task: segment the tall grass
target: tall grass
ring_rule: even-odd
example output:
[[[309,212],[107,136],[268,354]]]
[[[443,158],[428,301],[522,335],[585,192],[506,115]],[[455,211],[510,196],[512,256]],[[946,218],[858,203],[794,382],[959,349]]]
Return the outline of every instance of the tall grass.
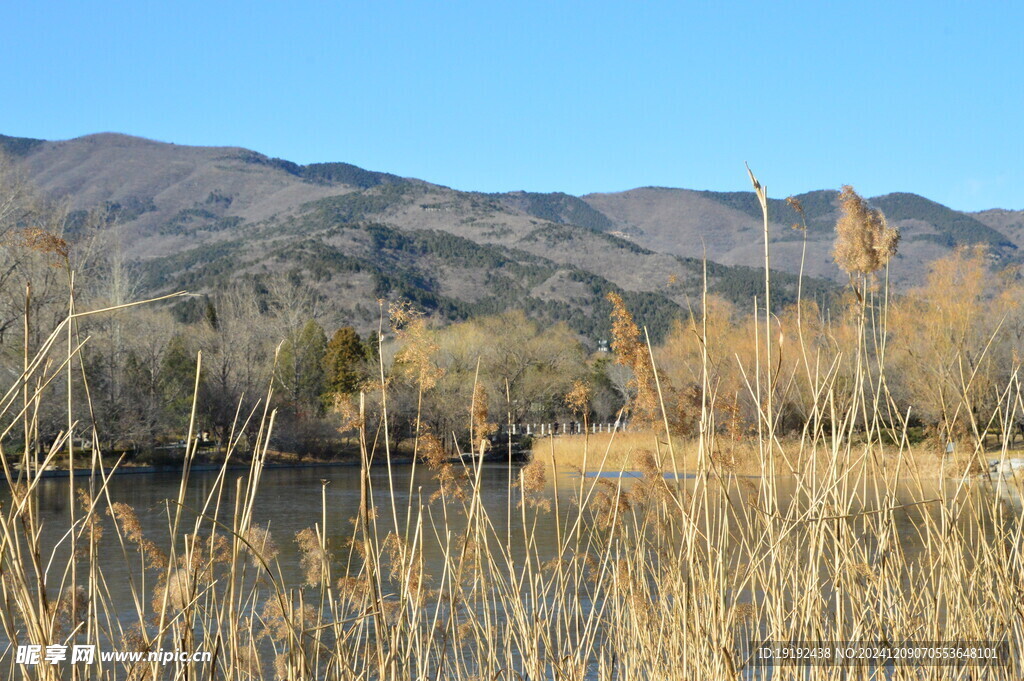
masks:
[[[0,448],[10,494],[0,514],[0,621],[11,645],[93,644],[104,650],[210,650],[210,663],[61,665],[11,665],[9,678],[182,679],[727,679],[754,678],[760,664],[749,655],[749,640],[1007,641],[1011,664],[990,668],[895,666],[891,679],[1020,679],[1024,616],[1020,513],[964,476],[938,485],[909,465],[906,416],[891,408],[885,384],[884,353],[867,349],[884,341],[884,298],[862,287],[863,312],[854,397],[840,396],[834,373],[802,349],[814,400],[812,417],[796,439],[780,440],[774,398],[779,392],[769,280],[757,306],[762,330],[756,363],[742,368],[758,410],[758,435],[745,455],[753,477],[738,476],[715,418],[716,390],[704,365],[699,428],[691,443],[669,438],[662,399],[650,435],[587,436],[575,444],[576,466],[585,472],[636,470],[642,477],[565,476],[558,465],[562,441],[548,441],[525,468],[509,466],[507,506],[498,514],[482,486],[483,463],[452,463],[440,454],[436,436],[421,430],[416,437],[417,457],[439,480],[434,498],[395,487],[385,434],[368,430],[362,406],[354,417],[360,444],[360,507],[342,543],[332,543],[325,481],[319,512],[296,537],[276,537],[258,524],[261,472],[274,422],[269,393],[254,412],[236,414],[236,435],[251,421],[260,424],[249,471],[233,479],[230,470],[238,437],[232,436],[221,469],[198,506],[187,501],[195,446],[186,449],[179,494],[166,502],[167,543],[149,538],[135,510],[111,498],[109,483],[120,462],[106,459],[96,437],[85,482],[68,479],[69,524],[57,547],[44,542],[39,507],[41,468]],[[75,370],[80,344],[73,309],[0,403],[7,433],[19,426],[44,387]],[[777,667],[773,678],[872,679],[870,669],[823,666],[812,670]],[[128,601],[117,598],[101,567],[115,559],[129,567]],[[1002,416],[1010,423],[1024,401],[1016,377],[1003,391]],[[279,545],[295,541],[302,578],[289,581]],[[42,458],[51,461],[80,427],[71,423]],[[479,449],[488,414],[467,406]],[[662,391],[648,345],[654,394]],[[554,542],[540,542],[539,529],[553,528]],[[384,469],[387,484],[375,484],[370,472]],[[611,455],[625,436],[626,453]]]

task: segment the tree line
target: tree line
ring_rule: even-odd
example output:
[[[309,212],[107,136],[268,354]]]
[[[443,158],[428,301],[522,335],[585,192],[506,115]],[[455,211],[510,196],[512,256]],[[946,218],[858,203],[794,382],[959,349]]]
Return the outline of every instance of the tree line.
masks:
[[[60,343],[50,350],[51,380],[22,388],[21,427],[7,423],[9,442],[41,451],[69,426],[67,407],[70,401],[75,431],[112,450],[142,455],[186,435],[195,401],[195,427],[215,447],[235,435],[251,441],[264,411],[275,410],[275,449],[330,457],[343,447],[359,404],[380,440],[399,449],[424,426],[455,451],[483,424],[576,420],[614,420],[625,408],[638,424],[663,418],[677,434],[694,434],[701,420],[736,439],[755,432],[766,394],[771,393],[780,432],[840,427],[819,409],[822,380],[837,401],[862,399],[868,421],[872,410],[895,410],[940,439],[972,438],[996,417],[1009,424],[1005,387],[1019,374],[1024,333],[1024,288],[1018,267],[998,268],[983,246],[965,247],[934,263],[921,287],[897,294],[886,289],[883,274],[899,235],[850,191],[845,197],[835,257],[851,274],[846,293],[825,307],[806,297],[773,312],[767,322],[721,297],[707,295],[689,316],[672,321],[663,341],[649,348],[628,301],[610,291],[597,314],[612,315],[612,352],[595,352],[567,324],[538,322],[517,309],[445,325],[400,301],[379,300],[380,327],[364,333],[325,314],[325,302],[316,287],[292,272],[239,279],[204,297],[192,297],[187,316],[171,300],[77,319],[68,332],[68,346],[81,346],[67,363]],[[7,387],[16,386],[22,370],[68,313],[116,307],[142,299],[142,285],[119,245],[117,224],[103,206],[85,216],[44,200],[19,174],[16,166],[0,158],[0,363]],[[772,366],[763,368],[759,337],[768,327],[778,340]]]

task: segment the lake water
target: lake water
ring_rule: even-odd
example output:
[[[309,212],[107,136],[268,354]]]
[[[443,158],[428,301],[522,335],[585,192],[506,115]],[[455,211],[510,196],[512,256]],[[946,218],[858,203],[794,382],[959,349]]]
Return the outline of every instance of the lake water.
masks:
[[[302,584],[301,554],[294,541],[295,533],[326,521],[326,535],[337,559],[344,554],[343,546],[354,530],[351,521],[358,513],[360,501],[359,467],[326,466],[263,470],[254,511],[254,523],[269,528],[280,551],[278,560],[285,585]],[[466,518],[453,510],[443,521],[440,502],[428,501],[438,488],[433,472],[423,467],[396,466],[389,472],[385,465],[376,465],[371,472],[372,491],[382,534],[397,526],[402,534],[411,508],[415,517],[421,507],[426,521],[457,534],[465,530]],[[168,514],[175,512],[167,500],[177,499],[181,477],[178,473],[112,476],[108,489],[111,502],[128,504],[135,509],[147,538],[164,548],[168,542]],[[496,537],[506,537],[504,544],[516,564],[522,564],[526,556],[523,540],[524,513],[519,504],[520,492],[513,484],[519,476],[519,467],[485,463],[480,470],[480,497]],[[69,490],[67,478],[42,479],[38,496],[44,546],[56,548],[54,564],[62,567],[67,555],[65,538],[69,514]],[[127,625],[137,619],[128,585],[130,571],[139,567],[131,546],[127,564],[119,549],[108,517],[103,517],[107,528],[99,564],[119,617]],[[897,505],[959,493],[963,504],[988,506],[993,495],[1001,495],[1014,518],[1021,507],[1015,484],[995,488],[978,485],[963,490],[957,481],[932,482],[925,488],[901,488],[890,501]],[[904,507],[893,514],[904,551],[911,562],[922,546],[921,522],[925,514],[938,512],[935,503]],[[184,527],[188,527],[216,485],[217,472],[192,472],[185,495]],[[525,516],[526,525],[533,534],[540,559],[556,556],[558,534],[552,512]],[[567,472],[558,475],[557,507],[563,520],[572,513],[572,498],[582,482],[577,474]],[[425,573],[439,573],[443,555],[437,541],[425,541],[424,553]],[[219,508],[228,510],[235,508],[235,481],[249,474],[242,471],[229,471]],[[636,474],[604,476],[608,483],[626,486],[636,483]],[[779,482],[780,489],[796,492],[796,481],[782,477]],[[695,476],[688,475],[676,483],[691,490],[696,483]],[[982,524],[983,542],[991,535],[992,525]],[[547,497],[554,499],[554,486],[548,480]],[[598,479],[585,475],[584,485],[596,484]],[[88,479],[75,479],[75,486],[88,486]],[[873,511],[868,503],[853,510]],[[220,518],[231,523],[223,509]],[[434,529],[426,529],[424,535],[431,537]],[[756,477],[748,485],[757,485]]]
[[[360,468],[348,466],[265,469],[261,474],[257,502],[254,507],[254,523],[269,529],[280,552],[279,561],[285,584],[301,584],[300,552],[294,540],[296,533],[326,521],[328,544],[338,551],[354,533],[352,521],[358,513],[360,498]],[[404,535],[410,507],[415,518],[422,506],[425,518],[457,535],[465,530],[465,516],[455,508],[442,518],[441,501],[429,501],[439,487],[433,472],[423,466],[395,465],[390,472],[385,464],[371,467],[372,492],[382,534],[394,530],[396,517],[399,534]],[[898,489],[891,505],[908,505],[892,515],[909,557],[920,551],[922,540],[919,529],[924,515],[938,513],[937,504],[910,505],[922,500],[960,494],[965,503],[984,506],[994,492],[1012,510],[1020,511],[1018,486],[1003,482],[994,488],[980,484],[963,490],[957,480],[930,481],[921,489],[909,484]],[[134,508],[147,538],[164,548],[168,543],[169,514],[178,495],[181,477],[178,473],[112,475],[108,489],[111,502],[124,503]],[[480,477],[481,500],[496,536],[503,537],[516,562],[522,564],[524,518],[517,486],[519,465],[483,464]],[[54,564],[63,565],[69,514],[69,491],[67,478],[42,479],[38,496],[44,546],[57,548]],[[127,585],[128,565],[116,546],[110,519],[103,517],[107,528],[100,566],[116,597],[128,595],[117,591],[118,585]],[[217,472],[192,472],[186,492],[182,528],[188,528],[216,485]],[[540,514],[539,522],[527,521],[542,560],[555,556],[557,534],[552,512]],[[580,484],[579,473],[565,472],[558,475],[558,506],[564,526]],[[586,489],[602,480],[628,489],[642,474],[627,471],[623,473],[587,473],[584,482]],[[235,507],[235,481],[248,475],[246,470],[229,471],[220,504],[222,521],[230,523],[227,512]],[[442,558],[437,541],[425,541],[424,552],[427,573],[437,573]],[[793,478],[778,478],[782,503],[797,490]],[[681,474],[678,483],[670,472],[665,478],[692,491],[696,482],[694,474]],[[862,501],[850,511],[873,511],[876,505]],[[546,497],[554,497],[554,485],[548,480]],[[75,487],[86,487],[89,481],[77,477]],[[759,480],[744,476],[748,488]]]
[[[269,529],[280,551],[279,560],[286,585],[300,582],[300,551],[293,540],[298,531],[321,524],[326,511],[328,545],[340,548],[353,533],[352,519],[357,516],[360,503],[360,468],[352,466],[315,466],[296,468],[272,468],[262,471],[252,522]],[[180,473],[113,475],[107,488],[112,503],[126,503],[134,509],[147,538],[164,548],[168,542],[168,514],[173,512],[181,481]],[[392,531],[396,514],[400,531],[404,531],[411,500],[414,516],[420,504],[437,510],[441,502],[430,503],[430,498],[439,487],[433,473],[422,466],[394,465],[390,477],[386,465],[371,467],[371,483],[381,531]],[[481,473],[481,498],[494,526],[521,533],[523,519],[517,507],[517,494],[510,492],[510,474],[514,482],[519,467],[484,463]],[[69,491],[67,478],[46,478],[39,483],[39,509],[43,524],[43,544],[56,547],[67,531],[69,519]],[[198,512],[216,486],[217,471],[192,472],[186,493],[182,527],[189,527]],[[128,569],[119,550],[101,562],[108,583],[125,584]],[[235,480],[249,476],[246,470],[229,471],[220,504],[222,520],[230,523],[224,511],[235,508]],[[538,544],[553,547],[556,538],[552,523],[539,523],[536,531]],[[450,530],[463,532],[466,520],[457,513],[448,514]],[[103,545],[114,546],[110,518],[103,517],[107,530]],[[75,487],[88,487],[88,480],[76,477]],[[428,564],[439,558],[428,550]]]

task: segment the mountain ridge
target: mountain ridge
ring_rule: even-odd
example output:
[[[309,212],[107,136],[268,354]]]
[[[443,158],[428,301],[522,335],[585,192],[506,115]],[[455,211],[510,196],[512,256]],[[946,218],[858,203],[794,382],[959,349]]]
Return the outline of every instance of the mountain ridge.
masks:
[[[646,320],[663,332],[666,322],[654,318],[681,316],[699,293],[704,256],[712,262],[712,288],[745,305],[754,293],[764,255],[761,215],[753,193],[647,187],[579,196],[556,192],[468,192],[341,162],[301,165],[239,147],[192,147],[113,133],[102,133],[56,142],[0,135],[0,145],[46,195],[67,201],[75,212],[104,206],[117,224],[125,253],[136,262],[148,291],[184,286],[208,293],[235,277],[293,271],[316,282],[326,296],[334,298],[337,318],[356,316],[364,326],[372,321],[364,308],[378,297],[410,297],[441,317],[455,319],[517,305],[529,308],[549,321],[569,320],[580,333],[597,334],[606,326],[585,317],[604,314],[602,296],[611,290],[631,294]],[[960,245],[986,244],[999,264],[1020,261],[1019,247],[1024,245],[1024,211],[962,213],[915,194],[897,192],[871,198],[903,232],[903,241],[890,278],[898,288],[921,282],[929,262]],[[791,228],[801,219],[783,199],[770,200],[772,267],[780,272],[779,303],[795,291],[795,275],[802,271],[811,278],[804,288],[811,295],[831,295],[846,278],[831,259],[832,229],[838,216],[837,190],[814,190],[797,196],[804,205],[807,233]]]

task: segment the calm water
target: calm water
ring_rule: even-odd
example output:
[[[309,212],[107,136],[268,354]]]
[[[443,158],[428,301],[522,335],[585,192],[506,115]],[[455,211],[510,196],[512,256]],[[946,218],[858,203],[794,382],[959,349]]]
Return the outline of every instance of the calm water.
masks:
[[[268,469],[262,472],[253,522],[269,529],[280,551],[279,561],[286,584],[300,584],[299,551],[294,541],[295,533],[321,523],[326,511],[327,537],[337,559],[353,530],[352,519],[357,515],[360,501],[359,467],[326,466],[284,469]],[[375,465],[371,470],[371,482],[381,533],[393,530],[396,516],[400,534],[405,534],[405,525],[411,503],[414,519],[422,504],[429,537],[431,516],[443,535],[443,523],[456,535],[464,530],[465,520],[460,508],[442,516],[441,501],[430,502],[431,495],[439,488],[432,472],[423,467],[394,466],[390,475],[385,465]],[[111,501],[126,503],[135,509],[147,538],[166,548],[169,522],[179,490],[180,473],[113,475],[108,488]],[[519,491],[509,484],[518,478],[518,467],[486,463],[481,470],[481,499],[497,537],[506,539],[518,564],[522,564],[522,553],[523,515],[519,505]],[[69,491],[67,478],[51,478],[40,481],[39,506],[45,547],[56,547],[55,565],[63,565],[69,516]],[[912,555],[921,548],[920,525],[924,514],[937,513],[937,503],[899,509],[893,518],[904,541],[904,550]],[[187,529],[215,487],[217,472],[192,472],[186,493],[182,527]],[[127,584],[127,566],[117,545],[110,519],[104,516],[106,530],[100,564],[111,587]],[[1014,485],[1001,485],[995,489],[977,484],[959,494],[965,505],[984,505],[994,492],[1010,507],[1020,510],[1020,497]],[[932,482],[924,490],[901,488],[893,501],[898,505],[956,493],[959,487],[955,481]],[[556,550],[556,530],[552,515],[543,513],[538,523],[528,522],[543,558],[553,557]],[[560,513],[564,519],[572,510],[572,499],[580,483],[578,475],[566,473],[558,475]],[[246,470],[229,471],[220,503],[222,521],[230,524],[230,510],[234,508],[236,481],[249,475]],[[442,556],[436,541],[424,543],[427,572],[437,568]],[[792,479],[779,479],[783,502],[796,487]],[[633,473],[623,473],[621,483],[625,489],[635,482]],[[692,489],[696,481],[688,474],[677,483]],[[614,478],[605,482],[618,484],[619,474],[601,474]],[[88,486],[88,479],[76,478],[75,486]],[[872,510],[872,504],[865,503],[852,510]],[[549,480],[547,494],[553,497],[553,487]],[[585,485],[596,483],[589,473]]]
[[[296,532],[321,523],[326,511],[328,543],[338,548],[351,536],[360,501],[359,467],[325,466],[319,467],[269,469],[262,471],[253,522],[269,529],[280,551],[280,563],[287,584],[299,579],[299,552],[293,540]],[[429,502],[438,487],[432,472],[423,467],[393,466],[390,476],[385,465],[375,465],[371,470],[371,485],[382,532],[393,530],[396,515],[402,534],[411,503],[414,517],[420,507],[430,510],[439,526],[442,522],[440,501]],[[179,491],[180,473],[113,475],[107,489],[112,502],[124,502],[135,509],[146,536],[162,547],[167,545],[169,520]],[[509,489],[518,477],[518,467],[501,464],[484,464],[481,474],[481,499],[497,535],[510,534],[512,549],[521,544],[523,521],[518,489]],[[69,491],[66,477],[41,480],[38,497],[44,544],[60,552],[61,540],[67,532],[69,516]],[[182,528],[188,528],[215,487],[217,472],[192,472],[186,494]],[[918,529],[923,514],[937,512],[936,504],[906,507],[893,515],[907,550],[913,552],[920,544]],[[986,504],[994,492],[1011,509],[1020,510],[1021,500],[1015,485],[1002,484],[992,488],[977,484],[959,494],[965,504]],[[901,488],[894,499],[896,505],[957,493],[956,481],[931,482],[924,490]],[[541,552],[555,552],[556,534],[553,518],[548,516],[531,526]],[[234,508],[236,481],[249,475],[246,470],[229,471],[220,503],[222,521],[230,523],[228,511]],[[559,499],[563,518],[568,514],[580,480],[574,473],[558,475]],[[127,568],[118,550],[112,560],[103,560],[104,574],[110,584],[123,583]],[[460,511],[447,514],[448,528],[457,534],[464,529],[465,520]],[[107,530],[103,545],[113,548],[116,544],[109,518],[103,517]],[[780,477],[781,499],[796,488],[793,480]],[[621,483],[626,489],[639,474],[627,472],[621,475]],[[440,556],[426,543],[428,568]],[[695,483],[693,475],[682,475],[679,483],[691,489]],[[75,487],[88,487],[88,479],[76,478]],[[853,510],[872,510],[872,504],[864,503]],[[593,474],[587,473],[586,485],[594,484]],[[620,474],[601,474],[613,482]],[[549,481],[547,495],[553,496],[553,487]]]
[[[342,547],[351,535],[360,500],[359,467],[326,466],[290,469],[268,469],[262,473],[253,522],[269,528],[280,551],[278,559],[286,586],[301,585],[300,553],[294,541],[295,533],[320,523],[326,514],[327,537],[337,564],[347,553]],[[445,521],[440,501],[428,502],[438,487],[432,473],[423,467],[395,466],[390,477],[385,465],[374,466],[371,479],[380,532],[387,533],[396,521],[402,534],[411,505],[413,517],[424,508],[426,573],[440,573],[441,551],[430,527],[431,518],[443,536],[445,526],[456,536],[464,530],[466,520],[452,507]],[[168,544],[168,515],[175,511],[169,501],[178,498],[180,474],[114,475],[108,489],[111,501],[126,503],[135,509],[147,537],[163,548]],[[519,506],[519,491],[509,484],[518,478],[518,468],[502,464],[484,465],[481,471],[481,499],[496,535],[511,552],[516,565],[523,565],[523,513]],[[54,566],[64,566],[67,555],[65,537],[69,519],[69,486],[66,477],[42,480],[38,494],[44,545],[55,549]],[[136,620],[128,585],[129,569],[138,571],[138,558],[133,546],[129,546],[130,569],[121,554],[109,517],[104,516],[105,532],[99,564],[120,618],[127,625]],[[938,513],[937,503],[902,508],[893,515],[905,551],[910,559],[923,547],[920,529],[924,514]],[[1020,498],[1012,484],[995,488],[975,485],[958,496],[962,505],[991,506],[991,499],[1002,497],[1013,522],[1019,522]],[[183,528],[189,527],[215,487],[217,472],[193,472],[187,490]],[[536,523],[528,517],[542,561],[556,554],[556,529],[552,513],[542,513]],[[890,503],[904,504],[957,492],[957,482],[930,483],[930,488],[900,489]],[[581,479],[567,472],[558,476],[558,506],[563,517],[575,512],[570,501]],[[230,510],[234,508],[236,481],[247,476],[247,471],[230,471],[220,501],[221,519],[230,524]],[[791,493],[796,489],[794,480],[780,479],[781,488]],[[992,526],[982,525],[982,543],[992,535]],[[623,487],[636,483],[634,475],[620,476]],[[676,483],[693,490],[693,475]],[[78,478],[75,486],[88,486],[88,479]],[[599,481],[588,476],[583,482],[588,486]],[[852,510],[872,510],[869,503]],[[553,497],[553,489],[549,481],[547,495]],[[620,484],[613,478],[605,483]],[[863,538],[868,546],[872,537]]]
[[[269,529],[280,551],[279,559],[286,584],[300,584],[299,552],[293,538],[298,531],[322,524],[325,512],[328,544],[334,547],[335,558],[353,531],[352,519],[358,514],[360,499],[359,467],[344,466],[266,469],[261,473],[253,523]],[[162,548],[168,545],[169,514],[173,514],[181,480],[179,473],[113,475],[107,489],[112,503],[125,503],[134,508],[146,536]],[[371,484],[381,532],[393,531],[395,515],[403,535],[411,501],[414,518],[421,504],[431,509],[441,524],[440,501],[429,502],[432,494],[439,488],[433,473],[420,465],[414,475],[412,466],[394,466],[390,478],[385,465],[371,468]],[[518,506],[518,494],[510,492],[510,474],[516,477],[518,469],[501,464],[483,466],[481,478],[481,499],[495,528],[522,535],[522,516]],[[51,478],[40,481],[39,509],[43,524],[43,543],[49,547],[57,547],[67,531],[69,519],[69,491],[67,478]],[[217,472],[192,472],[186,494],[182,528],[189,528],[216,485]],[[128,569],[118,548],[101,556],[101,565],[108,584],[125,584]],[[230,525],[230,512],[235,506],[235,481],[248,476],[247,470],[229,471],[220,505],[222,522]],[[554,523],[537,523],[536,534],[538,545],[555,547]],[[110,519],[104,515],[105,534],[101,544],[113,550],[117,545]],[[465,518],[459,513],[448,513],[448,528],[457,533],[464,530]],[[435,546],[428,542],[425,556],[428,566],[441,560]],[[75,487],[88,487],[88,479],[76,478]],[[81,515],[80,506],[76,503],[76,514]]]

